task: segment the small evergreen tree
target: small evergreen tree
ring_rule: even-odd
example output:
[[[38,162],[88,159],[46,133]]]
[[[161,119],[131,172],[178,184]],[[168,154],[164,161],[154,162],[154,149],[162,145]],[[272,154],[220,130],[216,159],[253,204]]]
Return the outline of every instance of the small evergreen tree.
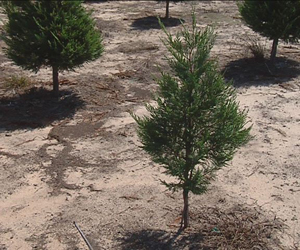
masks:
[[[274,61],[277,51],[277,47],[279,39],[281,39],[286,42],[293,42],[297,41],[300,36],[300,0],[284,0],[286,1],[278,0],[270,1],[258,0],[255,1],[251,0],[244,0],[238,4],[240,13],[247,24],[250,28],[273,41],[272,49],[270,59]]]
[[[215,172],[225,165],[232,159],[236,149],[245,144],[250,138],[249,134],[251,126],[246,128],[246,111],[240,111],[236,98],[236,93],[231,84],[225,82],[222,76],[217,71],[216,62],[209,58],[210,51],[213,45],[215,36],[211,28],[207,28],[203,31],[197,30],[196,25],[195,14],[193,14],[193,22],[191,32],[185,25],[180,32],[173,36],[168,32],[160,21],[160,25],[168,38],[163,42],[172,56],[167,58],[172,73],[161,72],[161,77],[158,81],[159,89],[155,99],[156,105],[145,105],[150,115],[140,117],[132,115],[138,125],[138,134],[143,145],[143,149],[150,154],[154,162],[162,165],[166,170],[166,174],[176,177],[177,181],[171,183],[163,182],[171,191],[182,190],[184,203],[181,225],[185,228],[189,225],[189,192],[196,194],[203,194],[214,177]]]
[[[53,74],[53,90],[55,95],[58,96],[59,88],[59,84],[58,77],[59,71],[68,70],[72,70],[86,62],[97,59],[103,53],[103,47],[100,33],[95,28],[95,24],[90,13],[86,11],[79,0],[70,1],[56,0],[40,0],[38,1],[28,0],[22,1],[3,1],[2,5],[8,18],[8,22],[5,26],[5,33],[4,40],[8,46],[5,50],[6,55],[18,65],[27,70],[38,72],[42,66],[51,67]]]

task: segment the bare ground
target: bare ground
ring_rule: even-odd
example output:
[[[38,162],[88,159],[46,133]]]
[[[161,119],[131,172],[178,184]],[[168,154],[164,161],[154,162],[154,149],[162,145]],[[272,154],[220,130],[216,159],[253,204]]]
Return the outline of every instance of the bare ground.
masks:
[[[269,48],[271,43],[256,35],[241,22],[234,2],[214,1],[194,2],[200,28],[214,22],[218,36],[211,56],[217,57],[226,78],[234,80],[241,106],[249,109],[249,117],[253,125],[252,133],[255,137],[248,145],[240,150],[230,165],[219,172],[218,177],[206,194],[201,196],[191,196],[191,227],[184,232],[178,233],[182,205],[181,194],[168,192],[158,181],[167,178],[160,167],[152,163],[146,153],[141,150],[136,131],[136,126],[128,111],[144,114],[143,104],[151,99],[151,92],[157,88],[153,78],[159,74],[155,64],[166,65],[162,58],[165,50],[160,39],[163,35],[154,17],[164,15],[164,4],[150,1],[110,1],[88,4],[86,8],[93,8],[97,24],[104,37],[105,53],[100,59],[73,72],[61,73],[61,94],[58,101],[51,96],[51,73],[49,69],[43,69],[37,74],[21,71],[0,53],[0,159],[0,249],[88,249],[76,228],[75,221],[88,238],[94,249],[271,249],[299,249],[300,237],[299,213],[300,209],[299,130],[300,113],[299,108],[299,46],[280,43],[278,58],[275,66],[271,66],[268,61],[258,62],[248,56],[245,43],[248,37],[258,39]],[[165,24],[172,33],[181,28],[177,20],[182,19],[188,25],[191,21],[192,2],[171,4],[171,21]],[[29,77],[31,85],[22,89],[8,88],[9,79],[15,76]]]

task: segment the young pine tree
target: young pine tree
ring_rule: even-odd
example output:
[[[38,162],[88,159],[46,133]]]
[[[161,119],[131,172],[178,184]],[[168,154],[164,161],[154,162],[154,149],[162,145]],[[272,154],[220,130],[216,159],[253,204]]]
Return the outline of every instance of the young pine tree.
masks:
[[[100,32],[95,29],[95,25],[90,13],[86,11],[79,0],[70,1],[56,0],[40,0],[38,1],[28,0],[22,1],[3,1],[2,5],[8,18],[8,22],[5,26],[5,33],[4,40],[8,46],[5,50],[6,55],[17,65],[27,70],[31,70],[37,72],[44,66],[52,68],[53,76],[53,90],[55,95],[58,96],[59,90],[59,82],[58,77],[59,71],[68,70],[72,70],[86,62],[97,59],[103,53],[103,47]]]
[[[258,1],[248,0],[244,0],[238,4],[240,13],[247,24],[250,28],[273,41],[272,49],[270,59],[274,62],[276,55],[277,51],[277,47],[279,39],[281,39],[286,42],[293,42],[297,41],[300,36],[300,0],[272,0],[266,1],[262,0]]]
[[[250,139],[250,127],[245,127],[247,123],[246,116],[248,112],[239,110],[239,106],[236,100],[236,93],[234,88],[226,82],[217,70],[216,62],[209,58],[210,51],[213,47],[215,35],[210,27],[200,32],[196,27],[195,15],[193,13],[193,23],[190,31],[186,26],[173,37],[160,22],[161,26],[167,37],[164,43],[171,56],[167,58],[172,73],[161,72],[161,77],[158,81],[159,89],[155,99],[156,105],[145,105],[150,115],[141,117],[133,116],[138,125],[138,134],[143,145],[143,149],[150,154],[154,162],[163,165],[166,174],[176,177],[177,181],[169,183],[163,182],[171,191],[181,190],[183,194],[184,205],[182,217],[182,225],[185,229],[189,224],[189,193],[200,194],[204,193],[210,183],[214,178],[216,171],[227,164],[233,157],[235,151]]]

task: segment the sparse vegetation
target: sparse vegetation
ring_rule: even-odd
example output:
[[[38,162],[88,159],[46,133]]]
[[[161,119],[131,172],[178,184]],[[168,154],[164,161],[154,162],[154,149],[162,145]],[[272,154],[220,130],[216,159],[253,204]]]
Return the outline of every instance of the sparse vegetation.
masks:
[[[263,61],[265,58],[265,47],[262,43],[257,40],[251,40],[248,44],[248,48],[249,50],[252,54],[254,58],[258,61]]]
[[[19,76],[13,75],[13,76],[6,78],[6,80],[4,84],[4,87],[7,89],[16,89],[14,90],[24,89],[33,85],[33,82],[27,77],[23,76]]]
[[[247,36],[240,38],[241,42],[245,43],[247,57],[250,54],[254,59],[258,61],[262,61],[265,59],[266,53],[266,46],[258,37],[254,37],[249,35],[245,35]]]

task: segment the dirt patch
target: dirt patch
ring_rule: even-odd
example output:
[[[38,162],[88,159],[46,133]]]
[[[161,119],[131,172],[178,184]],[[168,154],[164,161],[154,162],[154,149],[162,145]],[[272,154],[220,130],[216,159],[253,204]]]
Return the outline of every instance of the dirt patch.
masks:
[[[147,52],[147,51],[158,50],[158,46],[154,44],[144,41],[130,41],[129,43],[120,45],[118,49],[120,52],[125,53],[140,53],[144,51]]]

